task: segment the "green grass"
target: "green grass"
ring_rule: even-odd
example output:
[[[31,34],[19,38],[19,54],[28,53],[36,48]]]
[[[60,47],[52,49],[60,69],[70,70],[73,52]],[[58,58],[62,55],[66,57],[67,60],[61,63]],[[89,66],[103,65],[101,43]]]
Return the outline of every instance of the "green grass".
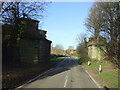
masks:
[[[86,67],[90,67],[90,68],[95,70],[95,72],[98,72],[99,65],[102,64],[103,71],[99,74],[100,73],[96,74],[96,75],[106,83],[109,87],[110,88],[118,88],[118,69],[110,68],[109,66],[113,63],[106,61],[101,61],[96,60],[92,61],[90,66],[87,65],[87,62],[82,64],[82,65]]]
[[[71,57],[78,60],[77,61],[78,63],[82,63],[83,61],[81,59],[80,55],[76,55]]]
[[[91,65],[90,66],[94,68],[98,68],[101,63],[102,67],[112,64],[111,62],[105,61],[92,60],[91,63]],[[87,62],[86,62],[82,64],[85,66],[87,66]]]
[[[76,56],[72,56],[72,58],[77,59],[81,58],[77,55]]]
[[[57,58],[52,58],[50,59],[51,65],[54,65],[60,62],[66,58],[67,57],[55,57]]]
[[[49,59],[52,61],[55,60],[62,60],[66,58],[67,57],[58,57],[56,58]]]
[[[106,82],[109,87],[110,85],[110,88],[118,88],[118,70],[114,69],[110,70],[106,70],[99,74],[99,77]]]

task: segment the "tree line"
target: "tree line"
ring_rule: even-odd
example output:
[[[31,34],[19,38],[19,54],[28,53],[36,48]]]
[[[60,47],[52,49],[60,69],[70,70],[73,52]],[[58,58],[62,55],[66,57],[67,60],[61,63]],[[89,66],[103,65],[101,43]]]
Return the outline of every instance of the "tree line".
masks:
[[[19,20],[17,19],[22,18],[28,18],[37,19],[37,20],[42,18],[43,16],[42,12],[43,13],[46,9],[46,6],[48,6],[48,3],[46,2],[2,2],[1,5],[2,6],[1,9],[1,13],[2,17],[1,20],[3,24],[13,24],[13,25],[17,24]]]
[[[68,46],[67,50],[66,48],[65,50],[62,44],[56,44],[54,47],[52,44],[51,49],[51,54],[54,55],[75,55],[76,53],[76,51],[73,46]]]
[[[119,58],[120,52],[120,2],[95,2],[91,8],[89,12],[88,17],[87,17],[85,25],[89,33],[90,31],[92,36],[93,37],[97,40],[99,40],[99,36],[100,38],[101,36],[105,38],[106,40],[106,42],[104,43],[106,47],[106,56],[108,56],[108,60],[109,60],[118,65],[119,65],[120,56]]]

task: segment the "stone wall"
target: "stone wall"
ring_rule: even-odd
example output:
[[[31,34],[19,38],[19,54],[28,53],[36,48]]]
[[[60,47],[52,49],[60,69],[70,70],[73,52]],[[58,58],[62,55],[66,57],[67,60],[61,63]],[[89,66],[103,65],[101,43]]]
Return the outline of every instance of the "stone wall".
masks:
[[[100,40],[98,41],[93,38],[90,38],[89,42],[88,43],[88,56],[92,59],[100,60],[104,59],[105,55],[106,47],[105,49],[104,41],[106,41],[102,38],[98,39]]]
[[[33,63],[38,63],[38,40],[26,38],[22,38],[20,41],[20,59],[22,62]]]
[[[34,20],[26,18],[22,18],[20,23],[20,27],[18,31],[19,31],[18,36],[16,39],[17,44],[11,43],[12,48],[7,47],[9,43],[8,41],[11,40],[9,41],[13,41],[8,38],[6,41],[5,38],[10,36],[7,34],[9,30],[11,31],[9,32],[13,32],[13,30],[8,29],[10,28],[3,28],[4,32],[3,39],[4,45],[3,52],[5,53],[4,57],[8,57],[9,55],[9,58],[15,59],[17,61],[19,57],[19,59],[22,63],[23,62],[35,64],[38,63],[48,63],[49,61],[50,54],[50,50],[51,44],[52,42],[46,39],[46,35],[47,31],[42,30],[38,30],[38,25],[39,21]],[[10,56],[13,55],[17,57]],[[12,53],[13,54],[8,54],[8,53]],[[13,25],[12,27],[14,27]]]
[[[2,25],[2,63],[5,63],[3,62],[7,63],[11,62],[9,63],[19,62],[20,61],[19,58],[18,50],[17,39],[14,33],[13,26],[12,25],[8,25],[4,24],[6,25]]]
[[[50,50],[51,42],[43,39],[39,40],[39,55],[38,55],[40,63],[44,63],[48,62],[49,63],[49,61],[48,61],[50,56]]]
[[[50,41],[46,39],[46,35],[47,31],[41,30],[39,30],[37,29],[38,25],[38,21],[33,20],[31,21],[32,20],[27,20],[25,26],[26,27],[24,32],[22,36],[21,37],[20,44],[21,42],[20,49],[21,50],[20,53],[21,61],[25,62],[34,63],[43,63],[41,64],[45,63],[48,63],[49,61],[50,53],[51,41]],[[29,22],[34,22],[32,23],[34,24],[30,23],[32,24],[30,26]]]

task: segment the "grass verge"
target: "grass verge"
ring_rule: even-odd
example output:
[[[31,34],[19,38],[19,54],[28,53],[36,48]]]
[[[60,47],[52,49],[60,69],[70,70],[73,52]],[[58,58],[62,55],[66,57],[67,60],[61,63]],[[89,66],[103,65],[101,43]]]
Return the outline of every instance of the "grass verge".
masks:
[[[111,62],[105,61],[101,61],[96,60],[92,61],[90,66],[87,65],[87,62],[82,64],[85,69],[99,82],[97,83],[100,83],[102,87],[107,86],[109,88],[118,88],[118,69],[114,67],[114,66]],[[100,74],[98,70],[100,64],[102,65],[102,71]]]
[[[118,80],[119,80],[118,75],[119,70],[120,69],[116,68],[115,67],[111,62],[102,60],[102,61],[97,60],[93,60],[92,59],[91,64],[89,67],[87,64],[87,60],[88,62],[89,58],[85,58],[81,59],[82,58],[78,55],[76,56],[72,56],[72,58],[77,59],[78,62],[81,63],[82,63],[83,67],[91,74],[96,81],[98,81],[102,87],[107,86],[109,88],[120,88],[119,84],[117,83],[119,83]],[[103,69],[101,73],[100,74],[98,69],[100,64],[102,65],[102,69]]]
[[[51,65],[54,65],[60,62],[66,58],[67,57],[55,57],[50,59],[51,63]]]
[[[116,69],[117,70],[113,69],[110,69],[112,70],[108,70],[104,71],[100,74],[99,75],[100,78],[105,81],[110,88],[118,88],[118,70]]]
[[[52,58],[51,61],[58,60],[62,60],[66,58],[67,57],[55,57],[57,58]]]

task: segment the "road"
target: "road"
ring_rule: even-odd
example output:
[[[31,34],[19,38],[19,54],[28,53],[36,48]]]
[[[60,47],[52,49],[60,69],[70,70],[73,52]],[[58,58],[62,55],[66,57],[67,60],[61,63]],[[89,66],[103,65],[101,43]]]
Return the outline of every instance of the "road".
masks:
[[[83,67],[79,64],[78,63],[75,59],[70,58],[66,58],[55,67],[49,70],[41,75],[39,75],[41,76],[31,82],[28,83],[21,88],[98,88],[97,85],[96,85],[85,71]]]

